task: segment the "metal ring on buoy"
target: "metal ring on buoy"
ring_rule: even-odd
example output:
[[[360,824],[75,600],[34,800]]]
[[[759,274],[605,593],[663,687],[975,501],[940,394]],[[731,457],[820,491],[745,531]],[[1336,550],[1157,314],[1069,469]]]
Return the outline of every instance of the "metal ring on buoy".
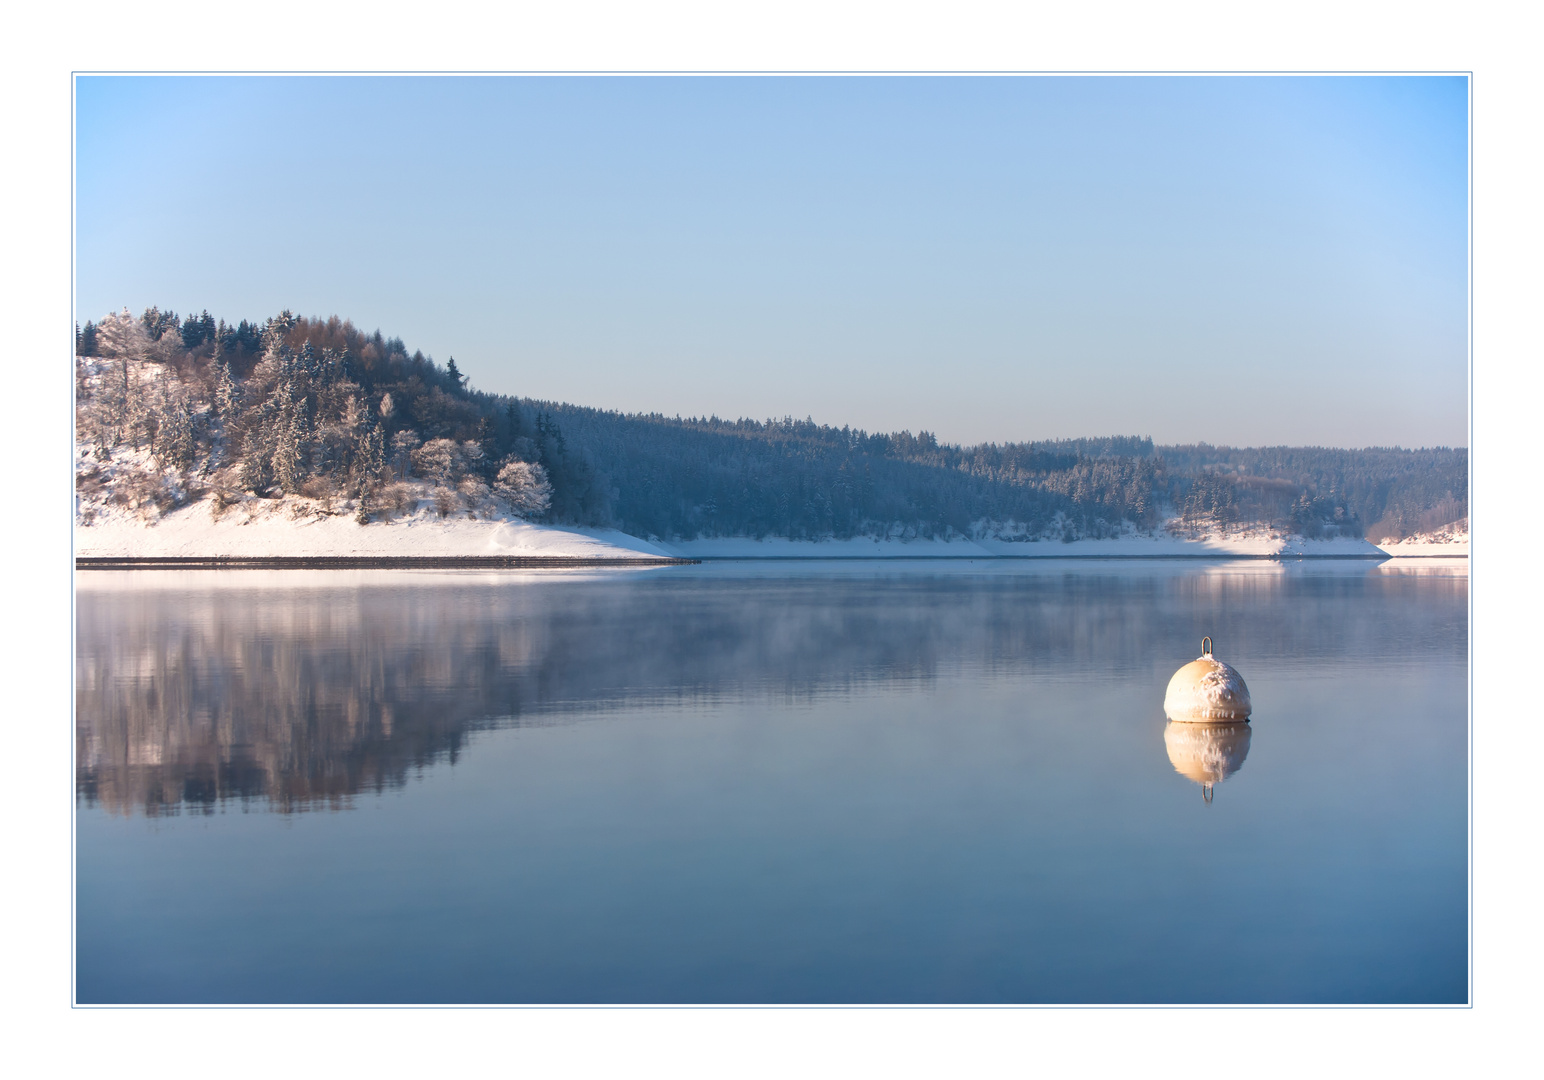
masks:
[[[1212,642],[1209,636],[1203,637],[1202,656],[1210,656],[1212,653]]]

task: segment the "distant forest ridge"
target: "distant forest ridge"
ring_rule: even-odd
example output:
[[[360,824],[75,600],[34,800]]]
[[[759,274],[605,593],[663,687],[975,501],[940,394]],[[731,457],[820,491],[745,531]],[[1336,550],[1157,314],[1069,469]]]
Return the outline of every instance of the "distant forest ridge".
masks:
[[[1147,437],[1122,436],[963,446],[941,443],[927,431],[878,433],[787,418],[758,421],[622,413],[475,390],[452,358],[443,366],[394,337],[362,332],[347,320],[279,316],[236,323],[150,308],[136,318],[126,310],[78,328],[78,437],[92,444],[95,461],[143,462],[138,472],[87,468],[104,499],[133,480],[159,511],[218,490],[221,498],[313,498],[350,507],[362,521],[390,518],[408,482],[433,492],[440,514],[487,513],[495,497],[506,512],[534,520],[618,528],[643,538],[993,535],[1020,540],[1097,538],[1165,528],[1196,533],[1261,526],[1311,537],[1401,538],[1467,520],[1468,456],[1466,448],[1377,448],[1157,446]]]

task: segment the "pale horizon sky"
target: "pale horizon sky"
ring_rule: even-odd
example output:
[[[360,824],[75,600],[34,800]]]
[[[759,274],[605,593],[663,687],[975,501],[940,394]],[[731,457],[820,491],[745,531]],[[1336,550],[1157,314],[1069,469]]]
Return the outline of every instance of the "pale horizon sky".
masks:
[[[76,84],[76,308],[81,323],[122,307],[208,311],[231,322],[276,314],[339,315],[459,366],[479,389],[633,412],[758,418],[787,415],[878,431],[926,429],[959,444],[1115,434],[1241,445],[1468,445],[1468,86],[1465,77],[80,77]]]

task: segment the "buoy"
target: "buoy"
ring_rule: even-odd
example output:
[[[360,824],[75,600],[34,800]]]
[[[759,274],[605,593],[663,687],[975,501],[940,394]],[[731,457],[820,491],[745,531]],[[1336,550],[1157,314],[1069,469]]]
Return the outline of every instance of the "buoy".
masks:
[[[1171,679],[1167,689],[1164,705],[1165,712],[1172,721],[1198,723],[1222,720],[1247,720],[1252,710],[1248,688],[1235,668],[1213,657],[1211,637],[1204,637],[1201,657],[1180,668]]]
[[[1213,795],[1213,785],[1221,782],[1239,770],[1248,754],[1251,737],[1251,727],[1246,721],[1231,721],[1204,723],[1171,721],[1165,728],[1164,739],[1169,758],[1177,772],[1202,786],[1204,802],[1211,803]]]

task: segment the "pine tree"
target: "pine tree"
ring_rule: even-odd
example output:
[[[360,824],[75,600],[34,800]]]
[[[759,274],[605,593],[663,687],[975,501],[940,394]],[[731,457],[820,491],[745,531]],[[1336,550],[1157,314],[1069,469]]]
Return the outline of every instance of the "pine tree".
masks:
[[[181,473],[186,471],[192,463],[196,448],[191,407],[187,395],[179,390],[169,396],[169,400],[163,403],[163,411],[159,424],[159,441],[156,453],[157,459],[163,467],[170,467]]]
[[[264,331],[264,337],[272,339],[275,344],[283,343],[284,339],[296,323],[297,319],[289,309],[285,309],[276,316],[270,318]]]
[[[361,414],[364,419],[354,428],[353,459],[350,479],[352,491],[362,498],[376,486],[385,468],[384,442],[381,428],[366,412]]]
[[[155,420],[153,408],[141,384],[130,376],[128,360],[120,360],[121,380],[124,393],[124,423],[126,439],[137,452],[143,443],[148,441],[153,451],[155,431]]]
[[[343,366],[341,358],[337,352],[330,348],[322,348],[318,364],[317,385],[321,387],[331,387],[339,381],[343,374]]]
[[[289,494],[297,491],[303,478],[301,466],[302,457],[299,433],[292,414],[286,419],[276,420],[272,470],[275,481],[284,493]]]
[[[491,469],[498,456],[498,447],[494,432],[494,427],[487,416],[478,418],[477,427],[477,443],[480,449],[477,469],[485,479],[489,477]]]
[[[272,463],[274,445],[273,400],[259,402],[243,416],[242,457],[240,471],[240,482],[243,488],[260,494],[273,484]]]
[[[274,396],[272,473],[275,481],[286,494],[296,493],[306,478],[305,459],[306,424],[301,402],[296,401],[292,392],[290,379],[282,379]]]
[[[228,363],[223,358],[218,361],[216,370],[215,407],[217,415],[229,423],[238,418],[240,411],[240,390],[233,377]]]

